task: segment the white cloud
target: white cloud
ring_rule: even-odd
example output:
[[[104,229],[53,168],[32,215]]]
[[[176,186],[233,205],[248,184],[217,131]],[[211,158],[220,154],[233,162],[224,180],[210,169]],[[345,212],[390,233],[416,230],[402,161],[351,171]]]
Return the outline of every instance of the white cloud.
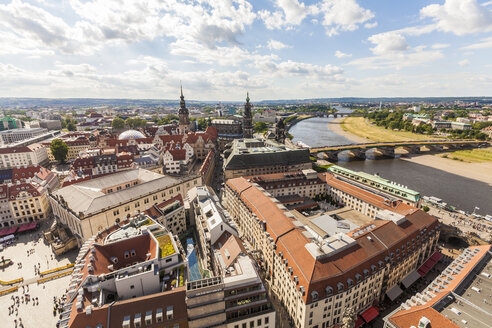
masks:
[[[386,32],[373,35],[367,39],[377,46],[370,49],[375,54],[379,55],[396,52],[401,52],[407,50],[409,47],[404,36],[398,32],[392,31],[390,32]]]
[[[289,60],[281,62],[267,61],[258,64],[258,68],[264,73],[280,76],[304,76],[312,78],[328,78],[334,80],[338,80],[343,79],[341,75],[343,73],[343,69],[339,67],[328,64],[326,65],[317,65]]]
[[[378,22],[376,21],[374,22],[369,22],[364,24],[364,27],[368,29],[377,27],[378,26]]]
[[[420,13],[423,18],[431,18],[434,22],[438,30],[446,32],[450,32],[459,36],[467,34],[488,32],[492,31],[492,11],[484,6],[479,5],[476,0],[446,0],[444,4],[431,4],[421,9]]]
[[[479,49],[492,48],[492,37],[487,37],[489,38],[484,38],[480,40],[480,42],[469,45],[461,48],[462,49],[470,49],[468,50],[475,49]]]
[[[355,0],[346,0],[342,1],[336,0],[323,0],[319,6],[321,15],[323,15],[323,19],[322,23],[326,29],[326,34],[330,36],[338,34],[342,31],[353,31],[358,29],[359,25],[370,20],[375,16],[373,12],[367,9],[362,8]]]
[[[236,66],[248,62],[256,62],[268,60],[279,60],[278,56],[272,54],[264,55],[249,52],[235,45],[230,47],[221,46],[211,49],[204,45],[191,40],[180,39],[170,44],[170,53],[176,56],[181,56],[195,58],[199,63],[213,64],[223,66]]]
[[[451,45],[449,44],[436,43],[432,45],[431,48],[434,49],[442,49],[447,48]]]
[[[314,14],[316,11],[316,6],[307,6],[303,3],[296,0],[276,0],[275,3],[276,11],[262,10],[257,13],[263,21],[266,27],[271,30],[285,28],[289,29],[295,26],[300,25],[305,18],[310,14]]]
[[[468,66],[470,65],[470,61],[467,59],[463,59],[465,60],[460,60],[462,61],[458,62],[459,66],[465,67],[463,66]]]
[[[356,59],[348,63],[348,65],[355,66],[360,69],[368,70],[385,69],[394,69],[399,70],[408,67],[419,67],[444,57],[442,53],[438,50],[425,50],[419,47],[405,51],[392,51],[375,55],[370,57],[365,57]]]
[[[289,48],[291,47],[279,41],[273,40],[269,40],[267,46],[269,49],[274,50],[280,50],[285,48]]]
[[[338,58],[345,58],[352,57],[352,54],[347,54],[342,52],[338,50],[335,52],[335,56]]]
[[[93,54],[108,45],[122,45],[144,41],[152,41],[159,37],[183,38],[204,44],[209,48],[214,48],[219,43],[238,44],[237,37],[244,33],[247,26],[251,25],[256,17],[251,4],[246,0],[226,0],[195,2],[188,2],[149,0],[144,4],[138,0],[91,0],[87,1],[73,0],[68,1],[75,13],[76,20],[70,24],[42,8],[17,0],[5,5],[0,4],[0,26],[3,30],[3,40],[9,32],[9,39],[16,38],[19,42],[7,43],[24,45],[24,51],[34,47],[69,54]],[[12,47],[15,53],[21,53],[23,49]]]

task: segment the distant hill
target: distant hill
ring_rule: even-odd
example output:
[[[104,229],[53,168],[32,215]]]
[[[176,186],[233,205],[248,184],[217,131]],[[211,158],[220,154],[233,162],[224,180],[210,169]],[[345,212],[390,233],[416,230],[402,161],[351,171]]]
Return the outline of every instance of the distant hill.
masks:
[[[168,106],[175,106],[179,105],[179,100],[153,99],[112,99],[90,98],[0,98],[0,107],[38,108],[43,107],[95,107],[105,105],[127,107],[145,107]],[[357,103],[378,104],[379,102],[388,103],[402,102],[405,103],[435,103],[460,101],[469,102],[477,102],[481,104],[488,104],[492,103],[492,97],[405,97],[371,98],[345,97],[341,98],[326,98],[271,100],[252,101],[257,104],[272,105],[305,104],[306,103],[346,103],[344,104]],[[219,103],[232,105],[244,103],[241,101],[205,101],[187,100],[187,104],[194,105],[211,105]]]

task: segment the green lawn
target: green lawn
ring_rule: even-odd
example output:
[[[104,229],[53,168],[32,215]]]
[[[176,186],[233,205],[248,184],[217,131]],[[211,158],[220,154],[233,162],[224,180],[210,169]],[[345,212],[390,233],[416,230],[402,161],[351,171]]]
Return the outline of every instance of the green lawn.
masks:
[[[370,124],[369,121],[362,117],[347,117],[341,124],[342,129],[347,132],[367,139],[368,142],[374,141],[375,142],[409,141],[418,140],[426,140],[440,138],[442,137],[431,135],[425,135],[404,131],[395,131],[376,126],[375,124]]]
[[[461,150],[441,155],[439,156],[446,158],[464,161],[464,162],[477,163],[492,161],[492,147],[480,149],[465,150]]]

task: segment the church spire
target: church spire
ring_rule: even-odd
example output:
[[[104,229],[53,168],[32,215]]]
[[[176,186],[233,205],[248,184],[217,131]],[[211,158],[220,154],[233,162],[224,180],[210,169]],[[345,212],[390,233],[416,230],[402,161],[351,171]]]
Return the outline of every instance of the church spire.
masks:
[[[180,82],[180,108],[178,112],[179,120],[179,125],[181,133],[185,133],[188,132],[190,124],[189,117],[189,113],[185,103],[182,86],[181,81]]]
[[[253,136],[253,131],[252,116],[251,105],[249,96],[249,92],[247,92],[246,102],[244,106],[243,125],[243,137],[246,138],[252,138]]]

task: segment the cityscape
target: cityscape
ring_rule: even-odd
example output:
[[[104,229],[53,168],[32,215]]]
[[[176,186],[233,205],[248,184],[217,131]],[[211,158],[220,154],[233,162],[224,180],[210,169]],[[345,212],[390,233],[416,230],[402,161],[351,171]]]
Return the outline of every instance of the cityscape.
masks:
[[[223,0],[213,1],[72,1],[64,2],[11,0],[0,4],[0,161],[0,328],[373,328],[492,328],[492,129],[491,64],[492,2],[473,0],[440,0],[429,3],[364,2],[360,0],[272,1]]]

